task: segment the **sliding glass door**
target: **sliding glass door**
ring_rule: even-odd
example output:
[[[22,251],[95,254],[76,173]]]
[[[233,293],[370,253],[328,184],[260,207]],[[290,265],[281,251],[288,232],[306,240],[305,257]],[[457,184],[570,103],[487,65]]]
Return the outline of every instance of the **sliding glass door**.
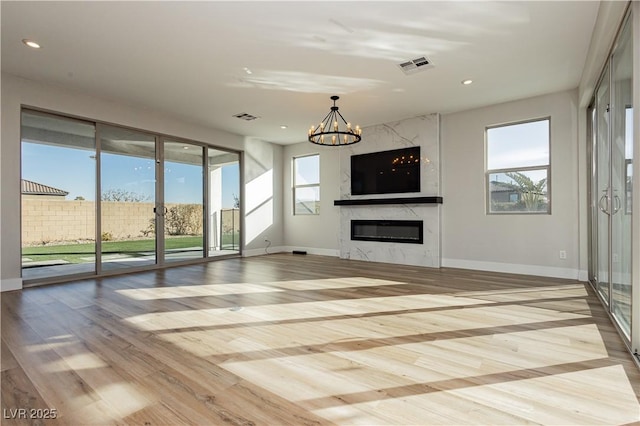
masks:
[[[633,108],[633,89],[632,85],[633,69],[633,48],[630,19],[622,30],[611,60],[612,101],[611,162],[611,181],[610,185],[611,199],[611,312],[626,335],[630,337],[631,311],[631,280],[632,216],[631,203],[633,128],[632,114]]]
[[[164,228],[164,258],[166,262],[172,262],[204,257],[204,160],[203,153],[204,147],[188,143],[167,140],[163,142],[164,160],[163,174],[164,190],[164,206],[163,210]]]
[[[95,273],[96,194],[96,160],[95,127],[93,123],[24,110],[22,114],[21,192],[22,274],[25,280],[54,277],[65,275]]]
[[[211,148],[207,149],[208,176],[207,182],[208,186],[208,256],[232,255],[239,253],[240,247],[240,194],[239,167],[240,161],[238,153],[231,153]]]
[[[632,209],[631,197],[632,189],[632,147],[633,143],[632,100],[633,53],[632,48],[631,22],[628,18],[621,31],[596,91],[590,115],[592,134],[591,231],[591,246],[590,279],[628,344],[631,336],[632,274],[632,243],[631,239]]]
[[[595,189],[594,194],[597,208],[596,215],[596,257],[595,261],[596,271],[594,277],[596,284],[596,288],[605,304],[609,305],[610,254],[609,240],[610,230],[610,140],[610,97],[609,82],[610,78],[608,66],[604,73],[601,84],[596,92],[595,121],[595,147],[594,152],[596,157],[595,182]]]
[[[156,217],[154,212],[156,200],[156,139],[154,135],[107,125],[99,125],[101,194],[100,217],[101,270],[106,271],[127,268],[136,268],[156,264],[156,246],[155,237]]]
[[[118,126],[66,118],[46,113],[24,110],[22,116],[22,250],[23,278],[29,282],[48,281],[69,275],[87,276],[147,269],[170,264],[191,263],[208,257],[240,254],[240,154],[200,144]]]

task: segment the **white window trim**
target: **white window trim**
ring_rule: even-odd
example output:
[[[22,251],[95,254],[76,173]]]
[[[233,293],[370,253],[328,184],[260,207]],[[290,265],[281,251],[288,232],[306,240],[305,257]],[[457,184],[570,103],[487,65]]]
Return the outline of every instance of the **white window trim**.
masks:
[[[318,166],[320,162],[320,153],[311,153],[313,154],[308,154],[297,156],[292,157],[292,177],[291,175],[292,183],[292,214],[295,216],[316,216],[320,214],[319,211],[316,213],[307,213],[303,214],[299,213],[296,213],[296,190],[304,188],[313,188],[317,187],[320,191],[320,170],[318,170],[318,183],[310,184],[304,184],[296,185],[296,160],[308,157],[318,156]],[[319,196],[318,203],[321,201]]]
[[[496,125],[486,126],[485,131],[485,212],[488,215],[551,215],[552,210],[551,181],[551,116],[543,117],[505,123]],[[488,169],[489,152],[488,147],[489,142],[488,137],[488,130],[498,128],[535,122],[548,121],[548,131],[549,157],[548,164],[544,164],[532,166],[495,169]],[[547,211],[491,211],[490,175],[500,173],[517,172],[536,171],[538,170],[546,170],[547,180],[546,184],[547,188]]]

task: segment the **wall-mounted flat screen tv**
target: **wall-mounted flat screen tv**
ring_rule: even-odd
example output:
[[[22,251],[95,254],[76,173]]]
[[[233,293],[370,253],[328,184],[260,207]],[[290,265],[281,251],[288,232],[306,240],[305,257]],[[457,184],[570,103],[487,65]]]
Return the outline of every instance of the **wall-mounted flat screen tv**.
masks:
[[[357,195],[378,194],[420,192],[420,146],[380,152],[355,155],[351,156],[351,195]]]

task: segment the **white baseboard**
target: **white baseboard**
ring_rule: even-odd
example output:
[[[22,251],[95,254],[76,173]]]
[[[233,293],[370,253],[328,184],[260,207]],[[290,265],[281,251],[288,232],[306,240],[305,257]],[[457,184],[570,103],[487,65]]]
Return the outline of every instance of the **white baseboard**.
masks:
[[[19,290],[23,288],[22,282],[22,278],[14,278],[10,279],[4,279],[0,280],[0,292]]]
[[[515,264],[496,262],[477,261],[460,259],[447,259],[443,258],[440,266],[445,267],[486,271],[518,274],[577,280],[585,282],[588,281],[588,272],[583,270],[533,265]],[[326,256],[339,257],[340,251],[336,249],[327,249],[307,247],[291,246],[276,246],[269,248],[266,253],[264,248],[247,250],[243,250],[243,257],[247,257],[278,253],[289,252],[296,250],[305,251],[309,254]]]
[[[278,253],[287,252],[291,252],[295,250],[305,251],[309,254],[316,255],[330,256],[335,257],[339,257],[339,250],[307,247],[291,246],[276,246],[268,248],[266,252],[264,248],[258,249],[244,250],[242,255],[245,257],[257,256],[261,255]]]
[[[552,267],[533,265],[515,264],[495,262],[478,261],[459,259],[446,259],[442,258],[442,267],[466,269],[527,275],[533,275],[547,277],[586,281],[586,272],[575,269]],[[584,273],[585,279],[582,279]]]
[[[272,246],[265,250],[265,248],[251,249],[248,250],[246,249],[242,251],[242,257],[247,257],[258,256],[283,252],[286,251],[283,246]]]
[[[305,251],[309,254],[314,255],[318,255],[335,257],[339,257],[339,249],[328,249],[308,247],[290,246],[286,246],[284,251],[291,252],[295,250],[300,251]]]
[[[578,273],[578,279],[579,281],[588,282],[589,278],[588,273],[588,271],[584,270],[579,270]]]

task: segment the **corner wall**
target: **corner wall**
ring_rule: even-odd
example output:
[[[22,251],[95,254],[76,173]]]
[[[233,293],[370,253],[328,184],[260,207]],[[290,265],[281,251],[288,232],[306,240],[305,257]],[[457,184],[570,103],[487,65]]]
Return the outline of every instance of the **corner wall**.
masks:
[[[245,162],[243,171],[245,204],[245,232],[253,232],[252,239],[245,235],[245,255],[260,251],[264,244],[260,236],[268,235],[274,245],[282,245],[282,147],[260,140],[248,138],[204,126],[193,124],[147,108],[137,107],[99,98],[3,73],[1,77],[1,111],[0,176],[1,180],[0,233],[0,291],[14,290],[22,287],[21,273],[20,165],[20,106],[27,106],[73,116],[111,123],[202,142],[229,149],[244,151]],[[251,216],[246,201],[257,199],[256,192],[259,188],[270,188],[269,203],[261,205],[261,212],[269,212],[267,220],[256,220],[260,216],[255,213]]]
[[[586,271],[581,270],[580,253],[587,250],[587,242],[579,239],[579,219],[587,212],[580,207],[586,205],[584,193],[579,193],[577,90],[571,90],[442,116],[442,193],[444,200],[442,208],[442,266],[577,279],[586,276]],[[550,184],[551,200],[551,215],[487,215],[485,211],[485,130],[487,126],[525,120],[551,116]],[[559,259],[559,250],[567,251],[567,259]]]

